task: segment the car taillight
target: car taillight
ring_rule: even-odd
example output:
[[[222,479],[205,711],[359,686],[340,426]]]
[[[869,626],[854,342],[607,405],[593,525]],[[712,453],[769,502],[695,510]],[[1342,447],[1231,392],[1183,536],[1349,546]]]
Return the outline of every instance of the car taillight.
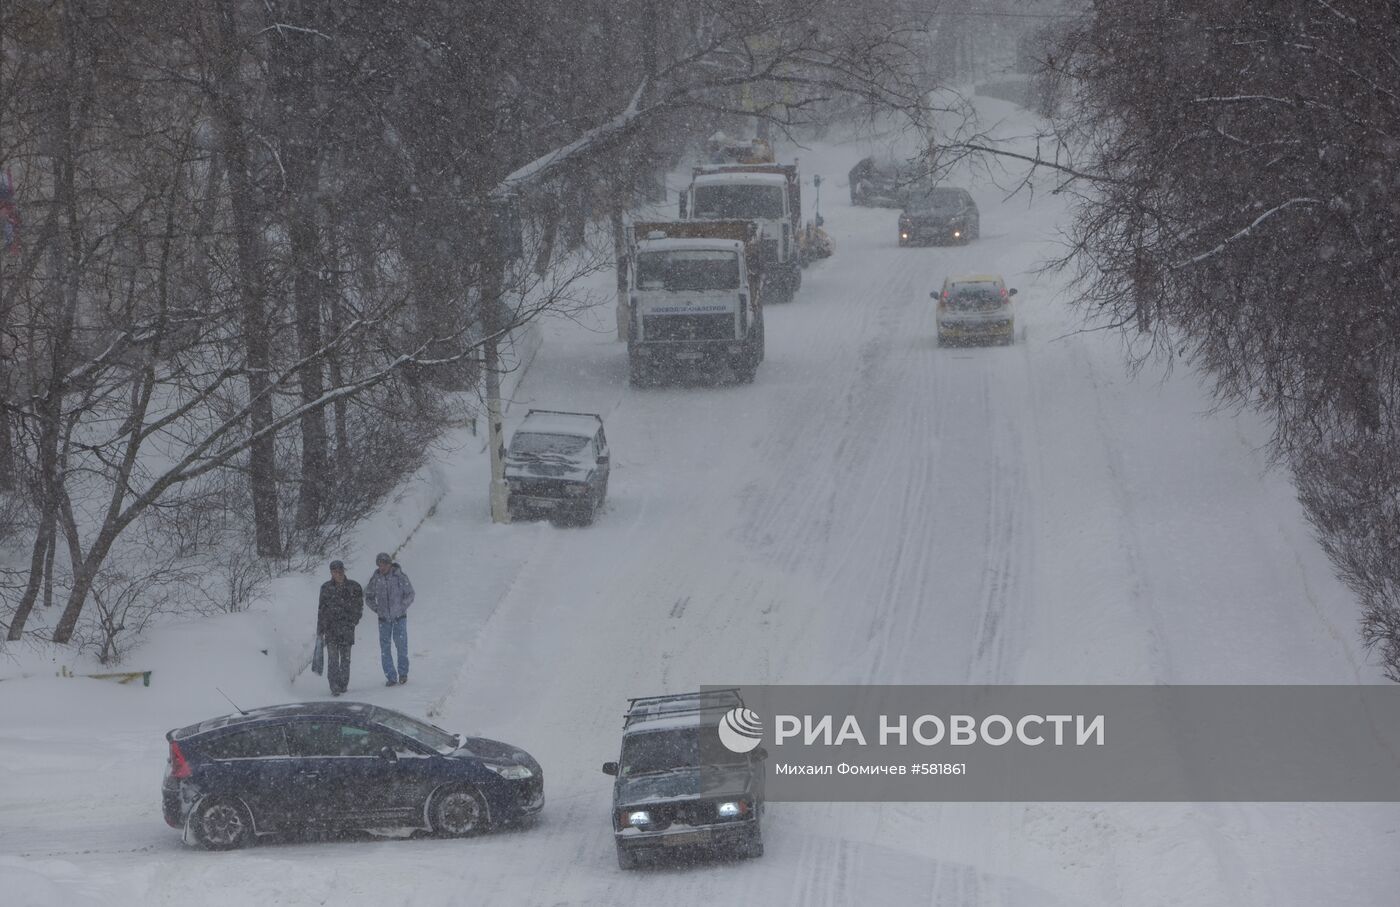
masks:
[[[1004,298],[1008,298],[1008,291],[1004,286],[1000,291],[1000,295]]]
[[[192,775],[192,770],[176,742],[172,741],[170,745],[169,761],[171,777],[179,779],[187,778]]]

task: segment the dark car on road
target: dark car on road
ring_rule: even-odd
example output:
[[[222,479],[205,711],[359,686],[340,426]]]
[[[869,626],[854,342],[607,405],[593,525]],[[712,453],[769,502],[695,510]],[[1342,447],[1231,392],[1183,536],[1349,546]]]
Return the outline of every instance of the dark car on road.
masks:
[[[208,720],[168,732],[169,756],[162,791],[164,819],[184,834],[185,840],[214,850],[242,847],[261,835],[314,829],[335,830],[421,829],[452,838],[471,835],[495,825],[527,819],[543,809],[543,776],[538,762],[519,748],[489,739],[457,735],[398,712],[370,704],[334,702],[278,705]]]
[[[746,753],[735,753],[720,741],[716,718],[744,705],[735,689],[632,699],[626,712],[620,760],[603,764],[603,772],[615,776],[612,817],[618,864],[622,869],[633,869],[644,856],[699,850],[754,857],[763,855],[761,821],[764,810],[763,761],[768,756],[761,746]]]
[[[856,206],[879,207],[900,207],[904,205],[912,192],[916,192],[921,181],[917,168],[910,163],[889,158],[867,157],[858,162],[848,173],[851,203]]]
[[[980,235],[980,214],[975,202],[965,188],[939,187],[911,195],[899,218],[899,242],[900,246],[934,243],[966,243]]]
[[[591,523],[606,499],[610,474],[610,454],[601,418],[598,414],[531,409],[514,434],[506,453],[505,472],[509,493],[509,510],[512,520],[545,515],[557,522]]]

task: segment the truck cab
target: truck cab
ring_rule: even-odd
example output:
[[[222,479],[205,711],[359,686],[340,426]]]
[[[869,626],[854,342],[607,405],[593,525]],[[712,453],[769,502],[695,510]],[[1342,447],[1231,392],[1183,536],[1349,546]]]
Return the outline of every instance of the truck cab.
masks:
[[[708,220],[731,219],[752,221],[758,228],[759,250],[774,293],[787,300],[793,297],[801,283],[800,190],[796,165],[754,164],[702,167],[695,168],[691,184],[682,194],[680,201],[681,220]]]
[[[738,221],[636,224],[629,259],[629,358],[631,383],[646,384],[683,370],[729,368],[743,381],[752,381],[763,355],[761,271],[756,267],[753,225]]]

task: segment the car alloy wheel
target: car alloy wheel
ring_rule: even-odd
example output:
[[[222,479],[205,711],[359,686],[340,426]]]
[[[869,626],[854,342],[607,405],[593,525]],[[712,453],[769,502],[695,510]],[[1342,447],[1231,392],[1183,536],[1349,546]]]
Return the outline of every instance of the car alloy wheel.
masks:
[[[436,798],[432,812],[433,830],[438,834],[451,837],[463,837],[478,833],[484,827],[486,820],[486,808],[484,803],[476,792],[468,788],[453,788],[441,794]]]
[[[251,834],[251,822],[245,810],[238,804],[232,801],[220,799],[201,806],[196,819],[196,828],[200,842],[209,849],[218,850],[236,849],[246,844]]]

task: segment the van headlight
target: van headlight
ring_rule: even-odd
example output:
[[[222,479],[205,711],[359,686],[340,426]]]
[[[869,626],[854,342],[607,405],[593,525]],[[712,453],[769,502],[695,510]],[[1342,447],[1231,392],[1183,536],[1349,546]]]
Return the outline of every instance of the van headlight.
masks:
[[[635,810],[626,813],[626,824],[633,827],[643,827],[651,824],[651,818],[649,812],[645,810]]]
[[[748,812],[748,804],[744,801],[740,800],[738,801],[729,801],[718,804],[717,809],[717,813],[720,818],[737,818],[742,816]]]

